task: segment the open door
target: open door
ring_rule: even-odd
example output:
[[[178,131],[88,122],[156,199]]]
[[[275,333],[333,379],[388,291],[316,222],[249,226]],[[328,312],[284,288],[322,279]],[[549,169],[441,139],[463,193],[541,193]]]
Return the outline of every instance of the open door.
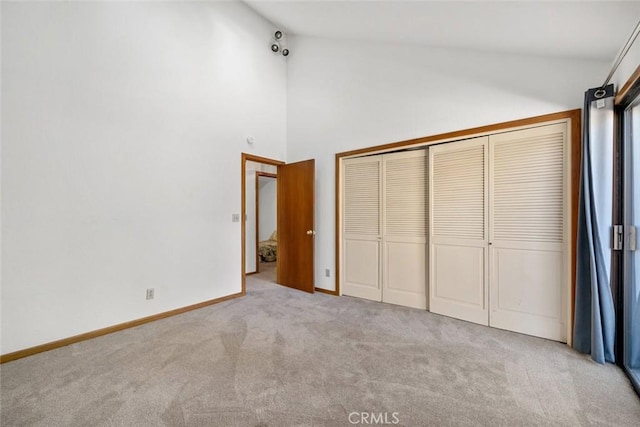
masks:
[[[314,280],[314,208],[315,160],[304,161],[278,166],[277,195],[277,207],[278,257],[280,261],[277,266],[277,282],[282,285],[311,293],[315,291]]]

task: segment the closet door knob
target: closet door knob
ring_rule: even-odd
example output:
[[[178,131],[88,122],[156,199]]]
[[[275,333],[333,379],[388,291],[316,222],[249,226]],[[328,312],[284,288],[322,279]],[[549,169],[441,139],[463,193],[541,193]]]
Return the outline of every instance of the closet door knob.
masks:
[[[316,234],[315,230],[307,230],[306,234],[309,235],[314,235]]]

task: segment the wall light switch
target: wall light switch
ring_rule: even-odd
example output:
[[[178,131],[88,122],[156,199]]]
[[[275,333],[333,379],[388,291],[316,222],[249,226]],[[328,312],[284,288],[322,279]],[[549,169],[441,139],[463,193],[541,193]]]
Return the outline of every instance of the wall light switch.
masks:
[[[327,268],[325,270],[325,275],[326,277],[330,277],[330,270],[331,269]]]
[[[240,221],[240,214],[236,213],[235,213],[233,214],[232,215],[232,222],[236,223]]]

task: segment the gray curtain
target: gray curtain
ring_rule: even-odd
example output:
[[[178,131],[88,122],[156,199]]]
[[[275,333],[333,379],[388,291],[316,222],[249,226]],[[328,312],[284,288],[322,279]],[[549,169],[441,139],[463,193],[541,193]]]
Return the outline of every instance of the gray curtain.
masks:
[[[605,96],[595,97],[599,89],[591,89],[586,92],[583,114],[583,143],[578,222],[574,342],[574,347],[581,352],[591,354],[592,359],[599,363],[614,362],[615,316],[614,303],[610,284],[611,272],[610,228],[612,224],[613,182],[614,94],[612,84],[605,88]]]

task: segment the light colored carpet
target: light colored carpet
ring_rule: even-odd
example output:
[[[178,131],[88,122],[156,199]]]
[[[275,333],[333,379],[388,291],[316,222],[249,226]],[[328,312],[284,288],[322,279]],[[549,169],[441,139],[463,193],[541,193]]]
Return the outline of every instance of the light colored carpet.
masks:
[[[269,282],[276,283],[277,267],[277,262],[261,262],[259,265],[260,272],[254,278]]]
[[[636,426],[640,424],[640,401],[622,372],[612,365],[600,366],[562,344],[479,326],[417,310],[351,298],[299,292],[264,281],[259,277],[248,278],[248,296],[142,326],[1,365],[1,425],[6,426],[102,426],[348,426],[351,412],[385,414],[392,423],[394,411],[401,426],[443,425],[524,425],[597,425]]]

